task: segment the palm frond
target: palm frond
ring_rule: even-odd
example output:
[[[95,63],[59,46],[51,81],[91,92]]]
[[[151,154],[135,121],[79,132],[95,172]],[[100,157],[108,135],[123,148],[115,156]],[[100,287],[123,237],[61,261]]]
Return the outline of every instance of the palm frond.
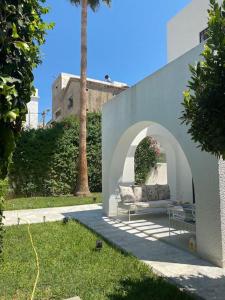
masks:
[[[81,4],[81,0],[69,0],[71,4],[78,6]]]
[[[106,2],[104,3],[108,6],[111,6],[111,0],[101,0],[104,2]]]
[[[112,5],[111,4],[111,0],[100,0],[102,1],[98,0],[88,0],[88,4],[93,11],[95,11],[99,8],[100,4],[101,1],[103,2],[108,6]],[[73,4],[77,6],[81,5],[81,1],[83,0],[69,0],[71,4]]]

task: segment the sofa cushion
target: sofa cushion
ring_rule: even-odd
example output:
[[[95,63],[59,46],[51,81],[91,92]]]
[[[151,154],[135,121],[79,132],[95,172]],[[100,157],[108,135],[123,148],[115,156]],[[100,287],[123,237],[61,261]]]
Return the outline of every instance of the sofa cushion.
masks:
[[[173,203],[170,201],[172,200],[159,200],[157,201],[141,202],[137,202],[136,205],[139,209],[140,208],[167,208],[169,204]]]
[[[148,200],[147,190],[145,186],[133,186],[133,190],[135,198],[135,201],[137,202],[144,201],[142,202],[147,202]]]
[[[124,203],[133,203],[135,202],[135,198],[134,193],[132,187],[124,186],[119,186],[120,192],[121,201]]]
[[[118,205],[119,207],[124,209],[127,210],[135,210],[136,208],[136,207],[135,203],[125,203],[121,201],[121,202],[118,203]]]
[[[158,200],[158,198],[157,185],[147,185],[145,186],[147,193],[148,201],[154,201]]]
[[[168,184],[166,185],[157,185],[157,189],[158,197],[159,200],[163,200],[170,199],[170,189]]]
[[[142,191],[142,186],[133,186],[133,190],[135,198],[136,203],[138,200],[138,202],[142,201],[142,197],[143,199],[142,194],[143,194]]]
[[[150,202],[150,207],[153,208],[167,208],[170,203],[171,205],[171,200],[167,199],[168,200],[162,200],[154,201]]]

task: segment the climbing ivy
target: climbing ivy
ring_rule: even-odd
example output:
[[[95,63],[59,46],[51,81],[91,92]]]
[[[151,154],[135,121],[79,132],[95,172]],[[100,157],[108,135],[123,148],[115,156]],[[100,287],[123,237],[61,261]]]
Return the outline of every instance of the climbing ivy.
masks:
[[[145,137],[140,143],[137,147],[135,154],[134,160],[135,162],[135,180],[136,184],[145,184],[148,175],[151,169],[155,167],[157,162],[158,162],[160,155],[160,151],[156,140],[151,137]]]
[[[13,151],[15,147],[15,143],[20,133],[27,110],[26,104],[30,101],[30,97],[34,91],[33,84],[33,75],[32,71],[41,61],[39,46],[45,42],[45,36],[46,30],[52,28],[54,24],[46,24],[41,17],[48,12],[48,8],[43,7],[44,0],[1,0],[0,3],[0,179],[4,179],[7,175],[8,165]],[[2,222],[2,209],[0,206],[0,225]]]

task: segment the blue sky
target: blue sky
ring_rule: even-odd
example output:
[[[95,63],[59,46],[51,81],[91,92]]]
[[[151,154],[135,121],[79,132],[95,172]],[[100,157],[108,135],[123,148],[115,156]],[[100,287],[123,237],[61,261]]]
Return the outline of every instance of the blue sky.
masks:
[[[155,1],[151,0],[112,0],[112,6],[109,10],[104,4],[96,13],[89,11],[88,22],[88,77],[103,80],[105,74],[109,74],[112,80],[124,82],[130,85],[134,84],[166,64],[167,59],[166,48],[166,25],[169,20],[192,0],[159,0]],[[47,108],[51,108],[51,85],[60,72],[70,73],[79,75],[80,71],[80,8],[71,5],[69,0],[47,0],[47,6],[51,6],[51,11],[45,19],[56,23],[55,28],[49,32],[46,39],[46,43],[42,48],[43,63],[34,71],[35,77],[35,85],[39,90],[40,99],[39,106],[39,113]],[[52,116],[49,114],[48,119]]]

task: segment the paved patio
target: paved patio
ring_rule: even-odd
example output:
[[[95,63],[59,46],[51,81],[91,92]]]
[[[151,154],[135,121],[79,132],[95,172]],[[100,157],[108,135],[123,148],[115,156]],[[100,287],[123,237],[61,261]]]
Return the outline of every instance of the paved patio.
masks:
[[[189,252],[171,245],[164,241],[157,238],[158,235],[163,233],[164,238],[169,229],[158,227],[158,224],[154,223],[154,219],[144,219],[134,220],[130,222],[124,221],[122,222],[102,216],[101,210],[93,210],[91,211],[66,213],[65,216],[74,218],[83,224],[96,232],[115,245],[134,255],[152,268],[157,273],[164,276],[190,292],[198,295],[200,299],[213,300],[225,300],[225,270],[214,266],[206,261],[199,258]]]
[[[123,228],[123,226],[129,226],[130,228],[129,232],[140,234],[144,236],[149,237],[150,236],[162,241],[179,248],[194,254],[194,252],[190,250],[189,241],[192,238],[196,239],[194,235],[186,231],[176,230],[171,228],[169,235],[169,222],[168,215],[162,214],[153,214],[151,215],[146,215],[141,217],[139,216],[132,216],[131,222],[127,222],[127,217],[119,216],[119,219],[115,219],[116,223],[121,223],[121,225],[115,225],[118,226],[122,226],[119,228]]]

